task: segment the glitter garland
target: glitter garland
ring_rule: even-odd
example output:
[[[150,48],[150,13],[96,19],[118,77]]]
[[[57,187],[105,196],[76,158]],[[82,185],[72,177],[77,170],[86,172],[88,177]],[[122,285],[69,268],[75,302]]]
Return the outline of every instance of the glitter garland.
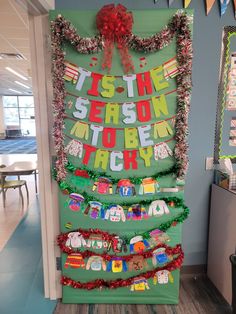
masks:
[[[74,166],[69,160],[65,167],[67,170],[75,175],[76,170],[86,170],[90,178],[91,179],[95,181],[96,180],[100,177],[105,177],[110,180],[112,184],[117,184],[120,179],[114,178],[113,177],[106,174],[106,172],[101,172],[95,171],[90,169],[84,165],[78,168]],[[150,177],[154,179],[156,179],[169,175],[174,175],[176,174],[178,170],[176,165],[173,165],[173,166],[165,170],[158,172],[153,175],[149,176]],[[142,183],[142,180],[147,177],[146,176],[142,177],[129,177],[125,179],[129,179],[132,183],[137,185]]]
[[[57,243],[60,248],[62,252],[69,254],[77,252],[78,251],[74,249],[66,246],[66,242],[68,239],[68,235],[72,232],[79,232],[85,239],[89,238],[91,234],[96,235],[102,236],[102,240],[113,243],[112,242],[117,235],[115,234],[111,234],[105,231],[103,231],[99,229],[84,229],[80,228],[66,233],[61,233],[57,238]],[[183,223],[184,220],[186,220],[189,214],[189,210],[186,206],[183,211],[180,215],[165,223],[160,224],[157,228],[154,228],[143,233],[144,234],[138,234],[145,238],[145,239],[149,238],[149,234],[154,230],[158,229],[164,232],[168,230],[171,226],[175,226],[179,223]],[[134,235],[131,237],[125,237],[128,242]],[[94,256],[94,251],[93,254]]]
[[[192,46],[191,31],[189,27],[190,20],[186,13],[182,11],[178,11],[173,17],[167,26],[160,32],[148,38],[142,38],[132,34],[123,38],[129,48],[137,51],[150,52],[158,51],[169,45],[176,35],[177,47],[177,57],[179,74],[177,77],[177,104],[176,127],[176,143],[174,153],[177,165],[177,179],[183,179],[187,170],[188,162],[187,151],[188,147],[186,139],[188,132],[188,125],[187,125],[190,102],[192,84],[191,79],[192,57]],[[104,49],[104,39],[101,35],[90,38],[83,38],[77,34],[76,29],[72,26],[70,22],[60,15],[51,23],[52,37],[53,76],[53,91],[54,97],[53,101],[54,115],[54,129],[53,133],[54,137],[56,153],[58,157],[55,166],[57,170],[57,182],[66,178],[66,171],[65,166],[68,162],[66,154],[64,150],[64,137],[63,133],[65,112],[64,101],[66,95],[64,82],[63,78],[64,74],[64,54],[61,46],[64,41],[70,42],[78,52],[83,54],[96,53]]]
[[[65,286],[69,286],[76,289],[81,289],[92,290],[97,288],[100,289],[104,287],[111,289],[115,289],[117,288],[131,286],[133,282],[134,279],[140,278],[142,277],[146,279],[149,279],[155,276],[156,272],[162,270],[166,270],[170,271],[170,272],[180,268],[182,265],[184,257],[184,254],[180,245],[178,245],[174,248],[177,256],[171,262],[166,265],[161,267],[157,267],[150,271],[148,271],[141,273],[137,276],[133,276],[126,279],[121,279],[111,280],[107,281],[103,279],[96,279],[96,280],[84,283],[80,282],[81,281],[76,281],[66,276],[62,276],[61,279],[61,284]]]

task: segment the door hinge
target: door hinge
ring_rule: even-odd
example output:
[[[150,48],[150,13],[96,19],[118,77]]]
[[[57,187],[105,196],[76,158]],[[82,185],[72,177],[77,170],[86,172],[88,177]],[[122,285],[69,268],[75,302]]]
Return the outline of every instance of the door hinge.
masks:
[[[61,257],[56,257],[56,268],[58,271],[62,270],[61,263]]]

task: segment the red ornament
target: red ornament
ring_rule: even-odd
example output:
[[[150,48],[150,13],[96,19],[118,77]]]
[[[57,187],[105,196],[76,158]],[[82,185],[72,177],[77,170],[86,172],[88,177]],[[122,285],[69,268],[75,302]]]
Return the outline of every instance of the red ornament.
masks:
[[[169,204],[170,207],[174,207],[175,205],[174,201],[170,201]]]
[[[133,18],[132,13],[127,11],[127,10],[123,5],[119,4],[116,7],[113,3],[102,7],[100,11],[98,12],[96,20],[98,30],[105,40],[104,47],[104,57],[102,67],[104,69],[106,68],[111,69],[112,61],[112,54],[115,41],[121,57],[121,59],[125,73],[127,73],[134,70],[134,66],[130,55],[128,51],[127,37],[131,35],[132,30]]]

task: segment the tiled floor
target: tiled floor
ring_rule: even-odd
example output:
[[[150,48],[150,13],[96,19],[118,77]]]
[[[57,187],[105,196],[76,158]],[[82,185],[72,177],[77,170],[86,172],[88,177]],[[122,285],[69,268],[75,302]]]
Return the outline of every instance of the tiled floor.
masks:
[[[23,138],[11,139],[6,139],[0,140],[0,154],[35,154],[36,152],[36,140],[33,136],[32,138],[22,137]]]
[[[0,254],[0,314],[52,314],[57,302],[45,299],[43,293],[43,282],[42,259],[41,241],[40,218],[39,208],[37,199],[28,211],[28,213],[18,226],[14,233]]]
[[[37,198],[35,194],[34,180],[34,176],[26,176],[23,178],[27,180],[30,192],[30,204],[28,212],[25,207],[22,214],[19,202],[19,196],[17,191],[11,190],[7,191],[7,206],[5,212],[2,205],[2,201],[0,198],[0,314],[49,314],[53,313],[56,302],[45,299],[43,293],[43,280],[42,259],[41,240],[40,217],[39,206]],[[34,160],[38,157],[35,155],[0,155],[0,164],[4,164],[9,165],[16,161],[21,161]],[[1,252],[1,246],[4,247]]]

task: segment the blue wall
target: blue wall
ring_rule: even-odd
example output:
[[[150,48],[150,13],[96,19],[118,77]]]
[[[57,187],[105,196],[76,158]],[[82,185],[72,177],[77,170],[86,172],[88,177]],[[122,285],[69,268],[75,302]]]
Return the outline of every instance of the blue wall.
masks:
[[[194,34],[193,38],[194,48],[193,77],[193,90],[191,108],[189,123],[190,130],[189,141],[190,150],[189,154],[190,160],[190,165],[187,178],[186,191],[186,204],[191,208],[191,216],[184,225],[183,242],[185,253],[185,265],[190,265],[205,264],[207,256],[207,240],[210,187],[213,175],[211,171],[205,171],[205,156],[213,156],[214,142],[214,130],[215,124],[219,70],[221,42],[223,26],[230,25],[235,25],[235,21],[233,13],[232,3],[231,2],[226,13],[221,19],[219,16],[219,8],[217,2],[214,6],[208,17],[205,16],[204,0],[193,0],[190,8],[195,8]],[[102,1],[88,0],[84,1],[72,0],[56,0],[56,9],[100,9],[104,4],[111,3],[121,3],[131,9],[155,9],[167,7],[167,0],[158,0],[158,4],[154,4],[153,0]],[[182,1],[175,0],[172,8],[182,8]]]

